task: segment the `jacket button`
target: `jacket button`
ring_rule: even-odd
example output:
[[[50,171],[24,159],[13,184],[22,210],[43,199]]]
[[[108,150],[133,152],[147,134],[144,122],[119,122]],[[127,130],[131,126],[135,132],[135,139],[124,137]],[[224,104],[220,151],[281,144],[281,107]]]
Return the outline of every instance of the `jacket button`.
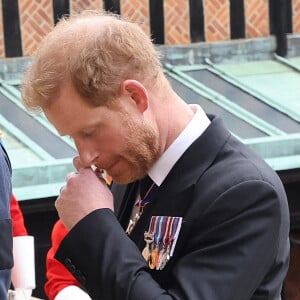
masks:
[[[76,272],[76,267],[72,264],[71,263],[68,267],[69,271],[73,274],[77,273]]]
[[[83,286],[86,284],[86,280],[85,276],[80,276],[80,278],[78,279]]]
[[[72,264],[71,259],[70,258],[66,258],[64,261],[65,265],[68,266]]]

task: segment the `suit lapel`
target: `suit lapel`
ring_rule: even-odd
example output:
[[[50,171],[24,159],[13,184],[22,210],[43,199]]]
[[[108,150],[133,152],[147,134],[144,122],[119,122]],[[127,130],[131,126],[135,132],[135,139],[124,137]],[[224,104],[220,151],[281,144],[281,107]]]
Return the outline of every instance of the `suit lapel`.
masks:
[[[213,162],[221,149],[228,139],[230,134],[224,127],[220,118],[214,118],[209,126],[206,130],[188,149],[177,162],[155,194],[148,205],[146,206],[142,215],[131,234],[130,237],[137,245],[141,250],[144,246],[144,232],[148,230],[149,225],[152,216],[177,216],[185,218],[186,213],[193,200],[193,192],[202,175]],[[115,196],[115,202],[122,201],[118,215],[120,222],[124,229],[127,227],[133,205],[137,195],[138,189],[138,182],[127,185],[122,198],[122,192]]]
[[[183,227],[185,222],[185,215],[193,201],[194,190],[204,173],[213,163],[219,153],[230,136],[230,132],[225,128],[221,119],[211,117],[211,124],[205,131],[187,150],[177,162],[172,169],[149,203],[145,208],[143,213],[132,233],[131,237],[141,250],[144,246],[144,232],[148,229],[150,222],[152,216],[174,216],[183,217]]]

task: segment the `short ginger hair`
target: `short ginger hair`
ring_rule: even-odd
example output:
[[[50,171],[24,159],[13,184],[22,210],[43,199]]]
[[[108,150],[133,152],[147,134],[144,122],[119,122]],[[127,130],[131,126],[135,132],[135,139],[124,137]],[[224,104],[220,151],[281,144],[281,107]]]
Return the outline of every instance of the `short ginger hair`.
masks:
[[[143,31],[139,25],[123,19],[118,15],[102,11],[84,11],[81,13],[62,18],[48,35],[42,41],[28,69],[24,74],[21,87],[23,104],[30,110],[39,110],[51,104],[59,94],[63,85],[71,83],[80,96],[91,105],[96,106],[104,105],[109,106],[117,97],[122,82],[127,79],[134,79],[153,86],[158,80],[159,75],[162,71],[158,53],[154,46],[150,37]]]

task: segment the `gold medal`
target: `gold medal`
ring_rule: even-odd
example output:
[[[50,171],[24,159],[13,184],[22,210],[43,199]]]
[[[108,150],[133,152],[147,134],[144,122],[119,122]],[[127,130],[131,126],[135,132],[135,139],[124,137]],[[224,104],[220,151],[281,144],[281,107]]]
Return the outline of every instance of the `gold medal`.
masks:
[[[142,255],[146,261],[147,263],[149,261],[150,253],[148,246],[149,245],[146,245],[142,252]]]
[[[151,250],[153,246],[154,237],[153,233],[147,232],[148,231],[144,232],[144,240],[146,243],[146,245],[142,252],[142,254],[146,261],[147,262],[149,261],[150,253],[151,255]]]
[[[149,268],[151,269],[155,269],[158,263],[158,254],[159,256],[158,248],[156,245],[155,247],[151,252],[149,259]]]

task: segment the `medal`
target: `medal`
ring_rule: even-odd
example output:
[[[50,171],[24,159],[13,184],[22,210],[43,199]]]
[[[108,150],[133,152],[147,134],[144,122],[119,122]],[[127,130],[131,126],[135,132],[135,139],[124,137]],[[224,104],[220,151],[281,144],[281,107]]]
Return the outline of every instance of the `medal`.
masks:
[[[163,251],[162,255],[159,265],[159,270],[162,270],[166,265],[170,258],[169,251],[170,253],[170,248],[169,246]]]
[[[159,220],[160,222],[159,217],[152,217],[150,222],[149,231],[144,233],[144,240],[145,240],[148,251],[144,249],[144,258],[147,257],[146,262],[147,260],[150,269],[155,269],[157,265],[159,252],[158,245],[158,234],[160,225]]]
[[[149,259],[149,268],[151,269],[155,269],[158,263],[158,256],[159,254],[157,244],[151,252]]]
[[[154,239],[153,233],[145,232],[144,235],[144,240],[146,243],[146,245],[142,252],[142,254],[147,263],[148,262],[150,257],[151,251],[153,249],[151,249]]]
[[[126,232],[129,236],[136,225],[140,218],[143,212],[145,206],[148,204],[155,193],[157,191],[158,187],[155,183],[153,183],[148,190],[145,195],[143,199],[140,198],[136,201],[135,206],[138,206],[138,210],[137,212],[132,219],[130,219],[129,223],[125,232]]]
[[[170,259],[172,257],[182,223],[182,217],[160,216],[152,216],[150,221],[149,230],[144,233],[144,240],[146,244],[145,248],[143,249],[142,254],[148,264],[150,269],[162,270]]]
[[[163,263],[165,259],[166,253],[166,249],[164,248],[159,252],[158,263],[156,269],[159,270],[160,270],[164,267],[162,267],[164,263]]]
[[[169,256],[172,257],[174,252],[175,247],[177,242],[178,236],[181,228],[182,222],[182,217],[174,217],[174,221],[172,227],[172,228],[169,245],[170,245],[170,247]]]
[[[162,248],[159,254],[158,264],[156,268],[158,269],[156,270],[162,270],[166,264],[168,260],[167,257],[167,250],[169,247],[169,239],[170,231],[172,226],[173,220],[173,218],[167,217],[168,218],[164,218],[164,223],[165,225],[162,234]]]
[[[126,230],[126,232],[129,236],[130,234],[138,221],[142,213],[142,208],[139,208],[139,210],[135,215],[133,219],[130,219],[128,226]]]
[[[146,245],[143,250],[142,253],[142,255],[146,261],[147,262],[148,262],[150,255],[150,253],[148,245]]]

